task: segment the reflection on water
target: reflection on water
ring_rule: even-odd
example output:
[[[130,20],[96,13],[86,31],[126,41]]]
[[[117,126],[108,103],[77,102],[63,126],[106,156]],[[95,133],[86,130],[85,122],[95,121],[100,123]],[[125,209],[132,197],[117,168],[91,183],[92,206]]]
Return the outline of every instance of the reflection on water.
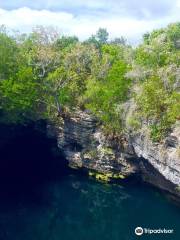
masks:
[[[28,197],[26,195],[16,196],[12,199],[0,202],[0,239],[11,240],[67,240],[73,239],[84,240],[100,239],[125,240],[137,239],[134,233],[134,227],[139,226],[154,228],[164,227],[175,229],[175,234],[169,239],[180,239],[180,233],[179,229],[180,221],[180,210],[173,205],[169,203],[158,193],[151,189],[144,186],[138,186],[132,185],[126,186],[103,184],[93,181],[81,176],[71,174],[63,177],[62,179],[47,183],[30,190]]]
[[[52,155],[50,150],[54,145],[50,142],[40,133],[31,131],[26,129],[26,135],[17,137],[7,144],[0,152],[0,240],[106,240],[132,240],[136,239],[134,232],[135,227],[140,226],[150,228],[167,228],[174,229],[175,233],[167,239],[180,240],[180,209],[170,203],[156,191],[139,183],[109,184],[102,184],[90,179],[77,172],[71,172],[66,168],[66,163],[62,157]],[[156,236],[158,240],[165,239],[164,236]],[[149,239],[155,239],[149,236]]]

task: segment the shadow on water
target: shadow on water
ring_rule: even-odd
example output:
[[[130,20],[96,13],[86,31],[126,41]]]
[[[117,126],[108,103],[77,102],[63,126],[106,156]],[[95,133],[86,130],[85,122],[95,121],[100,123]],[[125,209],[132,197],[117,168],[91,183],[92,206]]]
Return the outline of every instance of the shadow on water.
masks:
[[[156,190],[133,180],[119,184],[103,184],[72,171],[67,168],[67,163],[63,156],[57,150],[55,141],[46,137],[45,133],[31,127],[18,129],[18,134],[13,134],[0,150],[0,240],[93,240],[131,240],[138,239],[134,233],[135,227],[140,226],[148,228],[163,228],[174,229],[175,233],[170,236],[158,235],[139,237],[142,239],[171,239],[180,240],[180,223],[179,219],[180,215],[180,210],[170,203]],[[0,128],[0,133],[3,133]]]
[[[36,188],[45,186],[48,182],[56,180],[60,180],[63,176],[67,174],[69,170],[67,166],[67,162],[63,156],[57,148],[56,140],[47,138],[45,131],[41,131],[33,126],[35,125],[31,125],[27,127],[18,126],[10,130],[11,136],[6,142],[0,149],[0,201],[14,201],[19,198],[26,197],[27,201],[32,201],[33,196],[38,202],[40,199],[40,191],[37,196]],[[7,126],[0,126],[4,130],[3,134],[6,134],[7,129],[9,130]],[[8,131],[7,132],[10,135]]]

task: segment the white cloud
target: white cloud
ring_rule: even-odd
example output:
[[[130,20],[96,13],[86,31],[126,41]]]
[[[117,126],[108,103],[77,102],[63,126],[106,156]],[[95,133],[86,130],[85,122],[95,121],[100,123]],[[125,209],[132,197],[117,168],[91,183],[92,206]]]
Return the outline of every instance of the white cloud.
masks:
[[[177,7],[180,8],[180,0],[178,1],[177,2]]]
[[[29,27],[31,28],[34,25],[40,24],[47,25],[54,25],[61,23],[63,24],[68,22],[72,20],[73,16],[72,14],[63,12],[53,12],[46,10],[33,10],[29,8],[25,7],[9,11],[7,10],[0,9],[0,24],[4,24],[8,26],[9,27],[14,28]]]
[[[173,22],[179,20],[179,13],[180,7],[178,3],[173,11],[172,9],[171,15],[163,18],[154,20],[150,19],[150,15],[148,11],[144,9],[144,13],[148,16],[144,19],[141,19],[130,17],[110,14],[106,16],[98,15],[80,15],[82,14],[76,16],[68,12],[58,11],[54,12],[49,10],[37,10],[24,7],[18,9],[8,10],[0,9],[0,25],[4,24],[10,28],[28,32],[36,25],[42,25],[46,26],[53,25],[61,30],[63,34],[73,35],[77,35],[82,41],[91,35],[91,34],[96,32],[99,27],[103,27],[107,28],[111,38],[115,37],[124,36],[130,39],[131,42],[136,42],[141,38],[142,34],[155,28],[166,26],[168,23]]]

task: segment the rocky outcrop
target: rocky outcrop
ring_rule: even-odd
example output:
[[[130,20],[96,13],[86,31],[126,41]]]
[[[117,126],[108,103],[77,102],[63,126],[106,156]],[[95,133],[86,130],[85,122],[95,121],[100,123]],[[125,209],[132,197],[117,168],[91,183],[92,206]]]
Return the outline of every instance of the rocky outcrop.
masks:
[[[68,117],[64,119],[63,123],[54,125],[48,125],[48,135],[56,136],[57,140],[58,146],[64,152],[65,156],[69,162],[69,165],[74,168],[81,168],[81,167],[97,171],[101,173],[114,172],[120,172],[125,175],[133,174],[136,170],[136,167],[132,164],[131,164],[125,159],[129,159],[134,156],[134,152],[130,149],[126,152],[122,150],[122,146],[120,144],[116,149],[116,146],[113,146],[113,142],[107,139],[104,135],[95,118],[84,112],[75,112],[74,116]],[[128,146],[125,147],[128,148]]]
[[[140,133],[139,134],[135,134],[130,140],[133,147],[135,153],[137,157],[142,158],[152,166],[167,182],[171,183],[172,187],[160,186],[161,187],[166,188],[164,189],[174,191],[178,193],[179,195],[180,177],[180,127],[179,123],[177,123],[170,135],[164,139],[164,141],[160,143],[153,143],[150,138],[148,133],[148,129],[146,128],[142,129]],[[164,185],[156,181],[154,184],[159,186],[160,185]],[[152,178],[149,180],[152,181]],[[152,173],[153,175],[153,170]]]
[[[149,137],[148,134],[141,132],[141,134],[136,136],[131,139],[133,148],[134,148],[135,152],[138,157],[142,157],[145,159],[156,169],[168,180],[173,183],[177,185],[180,185],[180,126],[176,126],[171,134],[161,143],[152,143],[152,142]]]
[[[74,168],[84,168],[96,171],[103,174],[110,173],[116,174],[120,173],[122,177],[126,177],[135,174],[142,177],[144,181],[148,182],[172,193],[179,195],[180,177],[180,127],[177,125],[173,132],[167,137],[163,143],[158,144],[151,141],[147,133],[148,133],[147,129],[144,130],[131,136],[127,135],[120,138],[107,138],[104,134],[96,119],[85,112],[77,111],[70,117],[66,117],[60,123],[48,125],[48,134],[57,138],[58,147],[63,151],[66,158],[69,162],[69,165]]]

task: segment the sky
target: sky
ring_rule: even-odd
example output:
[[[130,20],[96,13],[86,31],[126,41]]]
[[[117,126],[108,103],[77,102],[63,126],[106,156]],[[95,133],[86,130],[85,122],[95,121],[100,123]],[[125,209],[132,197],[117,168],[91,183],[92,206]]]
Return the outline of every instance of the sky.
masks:
[[[97,29],[100,27],[106,28],[110,34],[110,38],[120,37],[123,36],[128,39],[130,43],[138,43],[141,39],[143,34],[157,28],[164,27],[170,23],[180,21],[180,0],[34,0],[36,1],[30,0],[0,0],[0,25],[4,24],[9,28],[18,30],[21,32],[29,32],[35,25],[56,26],[63,35],[76,35],[82,40],[87,39],[92,34],[96,33]]]

